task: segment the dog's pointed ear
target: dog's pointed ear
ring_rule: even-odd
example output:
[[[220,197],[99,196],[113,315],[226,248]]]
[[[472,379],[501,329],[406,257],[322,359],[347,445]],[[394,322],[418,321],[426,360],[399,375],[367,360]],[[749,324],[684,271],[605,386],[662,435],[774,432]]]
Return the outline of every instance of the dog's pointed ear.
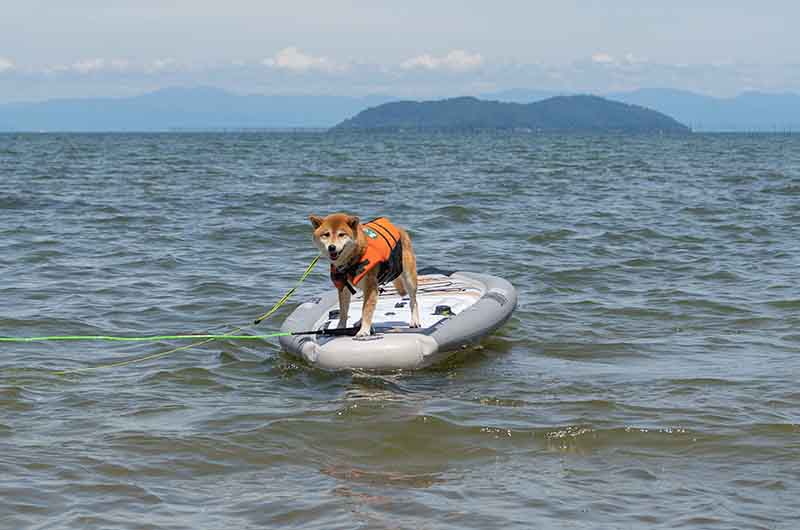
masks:
[[[360,222],[360,218],[357,216],[348,216],[347,220],[347,224],[355,231],[357,228]]]
[[[324,220],[322,217],[315,215],[311,215],[310,214],[309,219],[314,229],[316,229],[320,227]]]

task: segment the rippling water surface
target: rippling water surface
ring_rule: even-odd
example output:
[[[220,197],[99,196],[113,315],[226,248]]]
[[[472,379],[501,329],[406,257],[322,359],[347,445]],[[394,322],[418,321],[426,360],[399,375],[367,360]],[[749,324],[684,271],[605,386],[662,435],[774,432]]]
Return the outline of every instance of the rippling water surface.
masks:
[[[366,218],[385,214],[410,231],[420,263],[491,272],[509,279],[520,291],[520,304],[512,320],[484,344],[439,367],[416,373],[324,373],[296,363],[271,342],[215,342],[137,365],[59,376],[53,370],[85,367],[168,350],[175,344],[0,343],[0,528],[453,528],[799,528],[800,513],[800,136],[693,135],[688,137],[485,135],[176,134],[172,135],[0,135],[0,335],[101,334],[129,335],[221,331],[249,323],[289,289],[313,255],[307,215],[347,210]],[[247,332],[272,332],[299,301],[331,287],[321,267],[275,319]]]

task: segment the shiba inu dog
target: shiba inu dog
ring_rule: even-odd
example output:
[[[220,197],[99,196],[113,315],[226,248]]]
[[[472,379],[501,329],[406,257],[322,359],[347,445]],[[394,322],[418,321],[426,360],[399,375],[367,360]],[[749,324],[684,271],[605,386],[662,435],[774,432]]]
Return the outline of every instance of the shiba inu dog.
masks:
[[[346,327],[351,296],[357,288],[364,292],[364,301],[361,324],[356,336],[360,337],[371,334],[372,321],[379,294],[379,286],[392,280],[401,296],[408,295],[411,314],[410,327],[420,327],[419,310],[416,297],[417,287],[416,261],[410,239],[406,231],[393,225],[387,218],[381,217],[367,223],[361,224],[359,217],[339,213],[323,217],[314,215],[308,216],[313,228],[313,240],[323,256],[328,258],[331,264],[331,277],[338,290],[340,310],[338,328]]]

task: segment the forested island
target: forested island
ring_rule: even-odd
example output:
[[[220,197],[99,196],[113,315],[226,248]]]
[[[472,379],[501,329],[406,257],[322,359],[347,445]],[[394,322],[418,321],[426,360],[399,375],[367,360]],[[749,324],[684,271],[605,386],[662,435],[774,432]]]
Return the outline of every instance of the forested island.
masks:
[[[689,133],[690,129],[669,116],[644,107],[622,103],[595,96],[579,95],[553,97],[542,101],[526,104],[481,100],[474,97],[460,97],[436,101],[407,101],[391,102],[367,109],[337,125],[333,131],[380,130],[391,131],[406,130],[457,131],[482,130],[526,130],[538,132],[568,132]]]

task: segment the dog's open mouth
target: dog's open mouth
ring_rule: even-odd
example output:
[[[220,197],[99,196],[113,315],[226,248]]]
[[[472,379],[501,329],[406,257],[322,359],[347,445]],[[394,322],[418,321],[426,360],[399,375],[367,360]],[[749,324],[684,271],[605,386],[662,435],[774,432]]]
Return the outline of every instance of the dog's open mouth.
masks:
[[[340,253],[337,251],[330,251],[329,254],[330,259],[333,261],[334,261],[339,257]]]

